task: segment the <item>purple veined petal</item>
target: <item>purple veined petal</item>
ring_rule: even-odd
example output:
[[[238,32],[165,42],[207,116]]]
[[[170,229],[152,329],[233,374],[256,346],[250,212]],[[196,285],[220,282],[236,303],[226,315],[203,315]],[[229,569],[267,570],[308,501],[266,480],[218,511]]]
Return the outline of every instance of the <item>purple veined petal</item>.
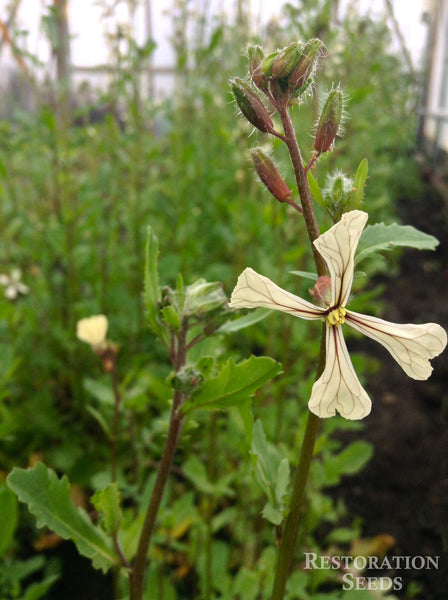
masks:
[[[311,412],[322,418],[333,417],[337,412],[344,418],[353,420],[362,419],[371,412],[371,400],[360,383],[353,367],[340,326],[326,326],[326,362],[324,370],[320,378],[314,383],[310,400],[308,405]]]
[[[345,306],[349,298],[353,281],[354,269],[354,256],[361,235],[368,218],[367,213],[358,210],[354,210],[343,214],[341,220],[314,241],[315,246],[325,261],[330,273],[332,284],[332,305],[337,306]]]
[[[229,304],[230,308],[252,308],[263,307],[285,312],[304,319],[311,320],[321,319],[326,311],[326,309],[318,307],[307,301],[279,287],[268,278],[259,274],[251,268],[246,268],[241,274],[231,296],[231,300]]]
[[[447,333],[441,326],[435,323],[417,324],[396,324],[374,317],[347,310],[346,317],[346,322],[355,329],[378,342],[386,348],[409,377],[418,380],[425,380],[430,376],[433,369],[429,360],[439,355],[444,349],[447,343]]]

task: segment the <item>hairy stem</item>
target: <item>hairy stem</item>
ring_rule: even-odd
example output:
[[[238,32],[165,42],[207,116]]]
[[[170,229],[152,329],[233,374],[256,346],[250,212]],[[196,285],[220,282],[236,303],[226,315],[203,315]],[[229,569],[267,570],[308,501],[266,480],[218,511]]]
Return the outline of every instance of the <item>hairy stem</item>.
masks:
[[[319,237],[320,233],[313,205],[313,200],[309,186],[306,172],[297,140],[287,107],[279,106],[278,109],[285,135],[285,142],[288,148],[294,172],[302,207],[303,215],[311,245],[318,275],[326,275],[326,268],[324,260],[317,251],[312,242]]]

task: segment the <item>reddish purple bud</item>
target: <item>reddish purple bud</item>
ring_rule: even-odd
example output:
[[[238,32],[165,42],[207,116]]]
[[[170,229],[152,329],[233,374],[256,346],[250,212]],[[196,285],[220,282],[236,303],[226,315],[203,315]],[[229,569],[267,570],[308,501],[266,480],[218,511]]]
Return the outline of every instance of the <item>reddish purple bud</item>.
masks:
[[[342,120],[344,101],[342,90],[339,87],[329,92],[325,102],[318,122],[315,139],[314,147],[318,153],[322,153],[331,150]]]
[[[262,71],[261,66],[264,59],[264,53],[261,47],[257,45],[253,45],[248,47],[249,71],[251,75],[253,83],[262,91],[268,90],[269,79]]]
[[[249,122],[262,132],[269,133],[273,130],[274,126],[273,122],[266,108],[260,98],[250,86],[250,85],[239,78],[235,78],[231,82],[232,91],[239,108]]]
[[[277,200],[284,202],[291,198],[291,192],[272,161],[260,148],[254,148],[251,152],[253,163],[260,179],[266,187]]]
[[[331,278],[327,276],[320,276],[315,284],[314,288],[310,289],[309,292],[321,306],[325,306],[329,307],[331,303]]]

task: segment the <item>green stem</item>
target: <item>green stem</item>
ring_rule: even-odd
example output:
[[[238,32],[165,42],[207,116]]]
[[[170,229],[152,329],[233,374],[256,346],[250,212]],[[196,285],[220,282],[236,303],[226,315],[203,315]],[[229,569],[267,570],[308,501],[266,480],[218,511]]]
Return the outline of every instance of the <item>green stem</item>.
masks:
[[[130,600],[142,600],[144,589],[144,581],[148,551],[155,525],[157,515],[171,468],[172,463],[180,433],[184,422],[184,418],[175,407],[182,403],[182,393],[176,390],[174,393],[172,409],[169,428],[164,450],[151,497],[148,507],[139,542],[135,561],[132,570],[130,580]]]
[[[297,535],[303,513],[302,509],[309,472],[319,428],[320,418],[309,411],[298,464],[295,472],[290,502],[289,512],[284,525],[278,553],[276,570],[271,600],[283,600],[287,582],[291,567]],[[319,358],[316,379],[321,375],[325,364],[325,325],[323,323]]]
[[[144,583],[148,550],[154,530],[156,519],[171,468],[178,441],[185,418],[181,413],[180,409],[185,400],[185,396],[183,392],[176,390],[174,392],[169,427],[162,458],[160,462],[156,479],[147,510],[139,541],[135,560],[130,574],[130,600],[142,600],[144,591]],[[182,322],[182,326],[177,339],[177,347],[173,357],[173,365],[176,372],[184,366],[186,361],[187,347],[188,319],[184,318]]]
[[[294,476],[290,502],[289,512],[284,525],[281,537],[271,600],[283,600],[294,554],[297,535],[303,514],[303,501],[320,422],[320,418],[309,411],[298,464]],[[286,105],[277,105],[277,109],[282,122],[285,138],[293,167],[308,235],[312,248],[315,265],[319,276],[325,275],[327,271],[325,263],[312,242],[320,236],[319,228],[314,210],[313,201],[306,172],[293,126]],[[326,355],[326,331],[325,324],[323,324],[321,338],[316,380],[324,370]]]

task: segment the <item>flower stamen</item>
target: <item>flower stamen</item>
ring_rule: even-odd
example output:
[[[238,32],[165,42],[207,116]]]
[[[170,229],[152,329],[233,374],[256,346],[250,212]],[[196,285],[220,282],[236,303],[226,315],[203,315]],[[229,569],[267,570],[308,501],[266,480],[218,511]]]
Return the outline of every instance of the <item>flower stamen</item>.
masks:
[[[325,317],[325,320],[328,326],[337,326],[343,324],[345,321],[346,309],[343,307],[336,307],[329,312]]]

